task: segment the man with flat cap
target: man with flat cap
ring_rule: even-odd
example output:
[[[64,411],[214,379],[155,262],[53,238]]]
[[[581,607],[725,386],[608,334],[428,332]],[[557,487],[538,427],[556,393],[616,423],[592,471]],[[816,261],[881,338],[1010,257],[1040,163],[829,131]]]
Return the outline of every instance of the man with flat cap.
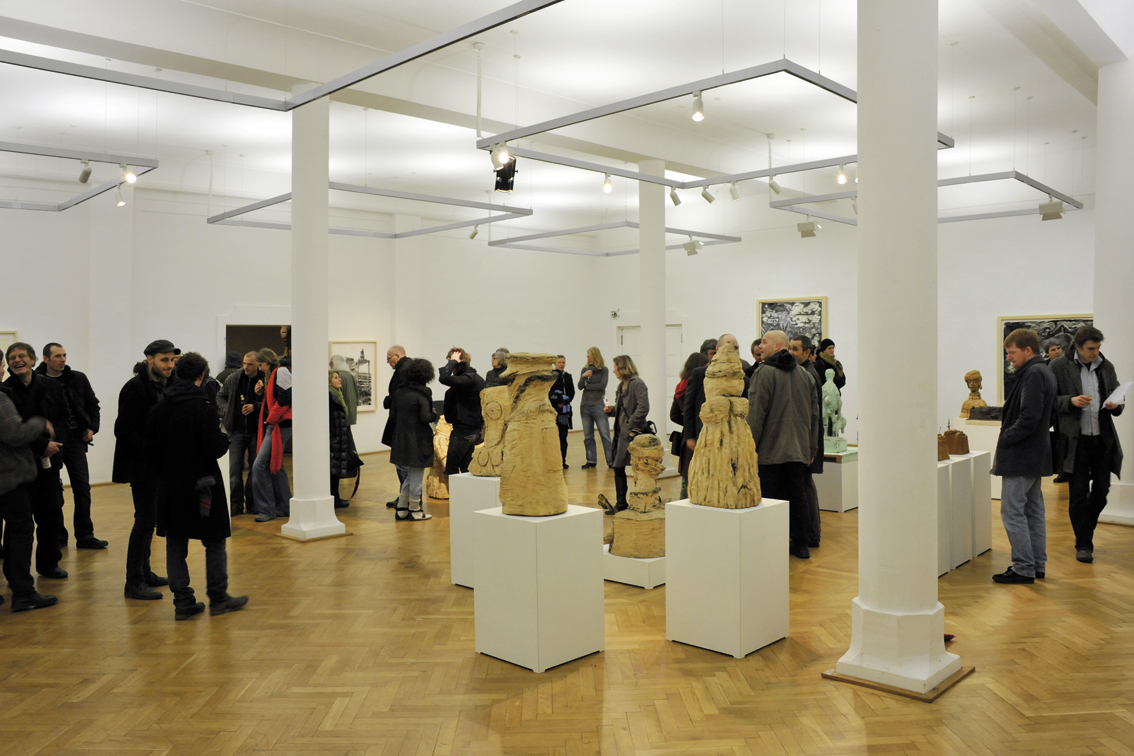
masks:
[[[150,567],[151,544],[156,522],[156,479],[144,460],[144,440],[149,411],[162,399],[174,368],[174,358],[181,353],[169,340],[160,339],[150,343],[144,350],[145,360],[134,365],[134,376],[121,388],[114,432],[116,440],[112,476],[114,483],[130,483],[134,507],[134,523],[129,538],[126,563],[125,597],[141,600],[155,600],[163,597],[154,587],[168,585],[166,578],[156,575]]]

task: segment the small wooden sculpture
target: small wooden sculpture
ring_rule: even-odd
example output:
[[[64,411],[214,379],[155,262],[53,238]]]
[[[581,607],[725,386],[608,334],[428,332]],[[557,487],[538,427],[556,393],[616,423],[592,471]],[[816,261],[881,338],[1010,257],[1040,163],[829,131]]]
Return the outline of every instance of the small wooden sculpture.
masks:
[[[511,408],[508,385],[501,385],[481,390],[481,401],[482,415],[485,425],[485,441],[476,447],[468,469],[473,476],[496,477],[501,475],[504,451],[504,430]]]
[[[972,370],[965,374],[964,380],[970,391],[968,399],[963,403],[960,414],[960,418],[967,419],[970,417],[970,409],[977,407],[985,407],[989,405],[981,398],[980,391],[982,387],[982,378],[981,373],[977,370]]]
[[[949,427],[947,422],[947,429],[944,434],[949,454],[952,455],[963,455],[969,453],[969,445],[967,435],[962,431]]]
[[[441,415],[435,428],[433,437],[434,459],[432,468],[426,482],[426,493],[428,497],[435,499],[449,499],[448,476],[445,472],[445,465],[448,451],[449,437],[453,427]]]
[[[664,469],[665,450],[657,436],[652,434],[639,434],[628,446],[634,475],[633,488],[627,495],[628,508],[615,516],[610,553],[616,556],[635,558],[654,558],[665,556],[665,515],[657,479]]]
[[[567,512],[567,491],[562,469],[562,460],[555,413],[547,396],[554,380],[553,367],[556,356],[552,354],[512,353],[509,358],[507,370],[501,376],[511,378],[511,383],[506,387],[508,400],[506,405],[507,417],[504,426],[504,447],[501,468],[500,498],[504,515],[547,516]]]
[[[947,461],[950,455],[949,454],[948,445],[944,435],[938,434],[937,439],[937,461]]]
[[[694,504],[733,509],[748,508],[760,504],[761,495],[756,448],[747,420],[748,400],[742,397],[744,385],[743,367],[734,347],[727,343],[720,345],[707,370],[704,383],[706,399],[699,413],[703,426],[689,469],[689,501]]]

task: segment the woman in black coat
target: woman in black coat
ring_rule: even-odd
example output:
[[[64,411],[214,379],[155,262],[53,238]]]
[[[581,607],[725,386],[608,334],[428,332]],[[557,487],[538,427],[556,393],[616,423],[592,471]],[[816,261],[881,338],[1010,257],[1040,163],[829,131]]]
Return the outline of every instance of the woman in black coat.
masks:
[[[343,500],[339,495],[339,480],[351,476],[351,464],[354,448],[345,397],[342,392],[343,381],[339,372],[332,369],[329,373],[329,416],[330,486],[335,508],[343,508],[349,506],[349,501]]]
[[[396,511],[396,520],[422,521],[432,518],[422,510],[422,486],[425,473],[433,464],[433,433],[431,424],[437,420],[437,415],[433,409],[432,393],[427,384],[433,381],[435,375],[433,365],[425,359],[415,359],[405,368],[406,382],[395,394],[391,409],[394,433],[390,462],[409,468],[407,477],[402,483]]]

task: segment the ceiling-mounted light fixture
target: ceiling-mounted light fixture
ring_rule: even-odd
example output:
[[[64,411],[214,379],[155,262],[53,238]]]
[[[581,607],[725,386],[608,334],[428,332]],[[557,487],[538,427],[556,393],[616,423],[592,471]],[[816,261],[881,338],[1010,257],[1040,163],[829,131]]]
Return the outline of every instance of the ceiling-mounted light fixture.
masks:
[[[611,174],[607,173],[605,176],[602,187],[604,193],[608,193],[612,192],[613,187],[612,183]]]
[[[516,160],[512,159],[507,164],[503,165],[495,171],[495,191],[500,192],[509,193],[513,191],[514,185],[515,175],[518,169],[518,165]]]
[[[705,117],[701,91],[694,92],[694,100],[692,118],[695,122],[699,122],[703,121]]]
[[[511,160],[511,156],[507,149],[506,144],[501,143],[494,146],[491,153],[491,157],[494,170],[498,170]]]
[[[816,231],[821,229],[821,226],[816,222],[811,220],[809,215],[806,222],[797,223],[797,229],[800,234],[801,238],[810,238],[816,236]]]
[[[740,194],[737,183],[735,181],[731,183],[729,191],[733,201],[738,201],[740,198]]]
[[[82,168],[78,180],[80,184],[86,184],[91,176],[92,171],[88,160],[81,160]]]
[[[856,216],[858,215],[857,197],[854,197],[851,202],[852,209]]]
[[[715,197],[709,192],[709,187],[707,186],[702,189],[701,195],[707,202],[711,204],[715,201]]]
[[[840,164],[839,169],[837,176],[837,183],[841,185],[847,183],[848,178],[846,173],[845,164]]]
[[[120,164],[120,168],[122,172],[122,176],[124,181],[130,184],[136,183],[137,177],[125,164]]]
[[[475,239],[479,232],[479,225],[476,225],[470,233],[469,238],[470,240]]]
[[[683,244],[683,247],[687,254],[687,256],[692,256],[697,255],[700,250],[704,245],[703,242],[694,240],[691,235],[689,237],[689,241]]]
[[[677,206],[681,204],[681,200],[678,194],[677,195],[676,187],[671,187],[669,195],[673,205]]]
[[[769,177],[768,185],[771,190],[778,195],[782,192],[782,186],[777,183],[774,176]]]
[[[1041,215],[1041,221],[1063,219],[1064,203],[1059,200],[1055,200],[1049,194],[1049,202],[1044,202],[1039,204],[1039,211]]]
[[[119,207],[125,206],[126,202],[121,191],[121,183],[115,188],[115,193],[116,205]]]

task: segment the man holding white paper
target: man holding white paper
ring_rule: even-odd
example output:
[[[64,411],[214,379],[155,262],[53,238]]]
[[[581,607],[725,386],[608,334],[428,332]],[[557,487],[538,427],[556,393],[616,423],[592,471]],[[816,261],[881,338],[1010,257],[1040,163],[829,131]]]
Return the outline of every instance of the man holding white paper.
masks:
[[[1093,535],[1100,515],[1107,503],[1111,474],[1120,475],[1123,455],[1113,421],[1124,409],[1126,386],[1120,385],[1114,367],[1101,353],[1102,332],[1092,326],[1083,326],[1076,331],[1072,349],[1051,363],[1050,367],[1056,378],[1056,410],[1059,416],[1059,448],[1056,455],[1058,470],[1069,474],[1069,515],[1075,534],[1076,560],[1087,563],[1093,562]]]

